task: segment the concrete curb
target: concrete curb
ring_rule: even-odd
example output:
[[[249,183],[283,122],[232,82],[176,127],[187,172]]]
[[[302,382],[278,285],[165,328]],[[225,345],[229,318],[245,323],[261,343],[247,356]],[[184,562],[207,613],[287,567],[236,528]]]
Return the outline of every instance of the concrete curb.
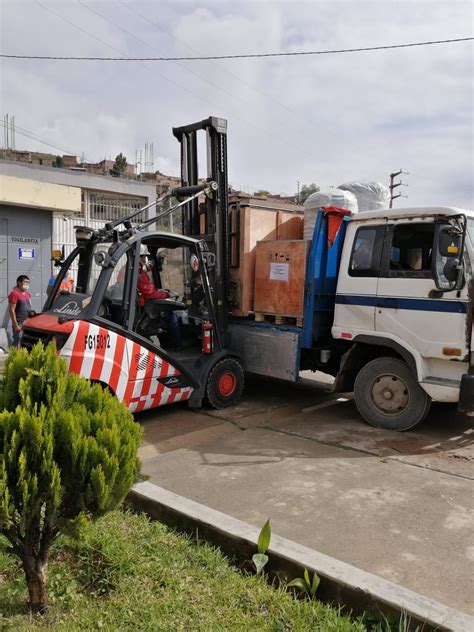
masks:
[[[301,577],[304,569],[317,572],[321,579],[318,595],[322,600],[342,604],[356,613],[376,608],[385,614],[406,614],[412,625],[422,625],[424,630],[448,630],[454,632],[467,632],[474,629],[474,618],[407,589],[394,583],[276,535],[272,535],[271,546],[269,550],[270,561],[267,567],[269,571],[288,578]],[[228,555],[240,561],[249,560],[255,551],[260,529],[220,512],[168,491],[149,482],[140,482],[133,487],[126,499],[127,504],[146,513],[151,517],[185,532],[196,534],[218,546]]]

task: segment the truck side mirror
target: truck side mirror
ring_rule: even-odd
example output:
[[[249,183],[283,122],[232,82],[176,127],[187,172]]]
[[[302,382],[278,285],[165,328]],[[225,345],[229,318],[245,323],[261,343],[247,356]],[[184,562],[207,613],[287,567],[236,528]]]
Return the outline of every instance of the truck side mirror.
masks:
[[[443,271],[444,277],[451,283],[456,282],[459,273],[460,263],[459,259],[448,259],[448,260],[444,266]]]
[[[437,224],[435,234],[433,254],[433,274],[436,286],[439,290],[446,291],[460,290],[465,284],[464,274],[463,255],[466,225],[464,221],[464,230],[461,225],[447,224]]]
[[[452,258],[454,257],[459,259],[459,257],[462,248],[463,236],[458,230],[451,226],[444,225],[439,227],[438,238],[438,248],[439,254],[443,257]]]

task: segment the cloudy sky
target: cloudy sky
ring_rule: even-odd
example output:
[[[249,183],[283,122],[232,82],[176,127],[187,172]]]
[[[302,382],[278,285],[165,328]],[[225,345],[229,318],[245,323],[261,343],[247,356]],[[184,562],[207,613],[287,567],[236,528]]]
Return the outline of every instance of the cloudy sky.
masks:
[[[1,115],[14,115],[17,126],[37,138],[93,161],[122,152],[134,163],[136,150],[153,141],[156,167],[165,173],[179,174],[179,146],[170,128],[214,115],[228,119],[229,181],[234,187],[246,190],[267,189],[277,193],[295,194],[298,184],[315,182],[324,188],[352,180],[375,180],[387,183],[390,172],[402,168],[408,172],[405,205],[449,205],[474,208],[473,180],[474,126],[473,114],[474,68],[473,42],[467,42],[405,49],[332,55],[243,60],[167,62],[76,62],[1,60]],[[323,1],[175,2],[130,0],[0,0],[2,54],[132,57],[218,55],[354,48],[473,36],[473,3],[458,1]],[[16,147],[59,152],[17,132]]]

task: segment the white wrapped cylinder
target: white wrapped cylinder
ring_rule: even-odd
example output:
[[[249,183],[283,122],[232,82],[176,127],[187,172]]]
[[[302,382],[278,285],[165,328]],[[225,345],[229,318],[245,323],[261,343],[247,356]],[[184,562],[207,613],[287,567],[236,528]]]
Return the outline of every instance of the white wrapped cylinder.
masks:
[[[353,193],[357,200],[359,212],[377,210],[383,210],[389,208],[390,198],[390,192],[388,187],[378,182],[361,182],[355,181],[353,182],[345,183],[339,186],[339,189]]]
[[[317,213],[320,208],[329,206],[333,206],[351,211],[353,213],[357,213],[358,209],[357,199],[354,194],[349,191],[342,190],[338,188],[319,191],[312,194],[308,197],[304,204],[304,239],[312,240]]]

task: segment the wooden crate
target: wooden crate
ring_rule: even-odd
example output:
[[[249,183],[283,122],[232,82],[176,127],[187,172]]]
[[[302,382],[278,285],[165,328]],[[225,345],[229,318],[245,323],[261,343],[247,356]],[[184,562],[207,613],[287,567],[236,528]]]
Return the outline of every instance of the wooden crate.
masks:
[[[256,198],[247,198],[231,204],[230,221],[231,243],[230,272],[233,289],[233,303],[231,307],[231,313],[236,316],[246,316],[254,310],[255,266],[255,258],[257,242],[271,240],[303,239],[303,213],[301,207],[282,204],[270,206],[269,201]]]
[[[290,240],[288,241],[268,241],[256,243],[256,256],[254,308],[257,320],[267,320],[271,317],[276,324],[283,324],[282,317],[298,325],[302,324],[304,301],[304,291],[308,245],[308,240]]]

